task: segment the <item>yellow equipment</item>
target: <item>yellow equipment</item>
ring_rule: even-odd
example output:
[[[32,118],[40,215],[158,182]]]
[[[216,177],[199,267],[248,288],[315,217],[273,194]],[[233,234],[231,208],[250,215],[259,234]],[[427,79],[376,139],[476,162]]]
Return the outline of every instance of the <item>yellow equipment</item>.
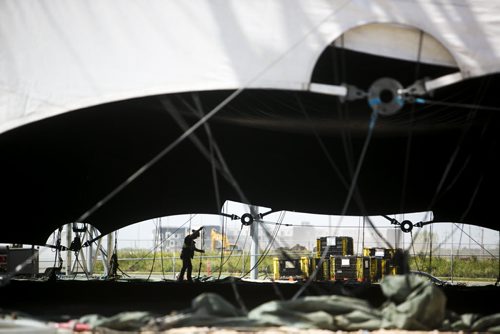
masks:
[[[237,245],[235,244],[231,244],[225,234],[224,235],[220,233],[217,230],[213,229],[211,231],[211,247],[212,251],[223,248],[227,251],[235,250],[238,251],[239,249]],[[217,243],[218,242],[222,243],[220,247],[216,247]]]

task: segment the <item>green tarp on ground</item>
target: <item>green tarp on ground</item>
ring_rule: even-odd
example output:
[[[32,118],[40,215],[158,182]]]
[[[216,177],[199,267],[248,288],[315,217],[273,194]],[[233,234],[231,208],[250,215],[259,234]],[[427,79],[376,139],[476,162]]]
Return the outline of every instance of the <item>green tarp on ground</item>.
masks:
[[[387,299],[384,304],[377,308],[372,307],[367,301],[356,298],[336,295],[304,297],[286,301],[273,301],[265,303],[246,313],[231,304],[218,295],[211,293],[203,293],[193,300],[191,308],[172,315],[161,317],[151,317],[145,327],[145,313],[136,313],[138,329],[159,331],[179,327],[193,326],[242,327],[286,326],[307,329],[311,328],[348,331],[361,330],[393,329],[414,330],[462,330],[500,332],[500,314],[483,317],[473,314],[458,315],[446,311],[446,298],[443,292],[431,282],[413,275],[386,277],[381,283],[382,291]],[[129,325],[134,323],[134,313],[125,313],[106,320],[99,316],[93,325],[117,329],[123,328],[123,320]],[[93,318],[88,316],[79,320],[88,323]],[[112,323],[116,321],[116,328]],[[125,317],[122,321],[119,316]]]

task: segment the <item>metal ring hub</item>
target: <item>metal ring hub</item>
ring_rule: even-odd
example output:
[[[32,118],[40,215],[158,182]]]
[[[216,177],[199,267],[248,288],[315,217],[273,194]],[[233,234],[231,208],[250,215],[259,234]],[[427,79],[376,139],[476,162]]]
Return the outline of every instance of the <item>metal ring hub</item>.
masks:
[[[253,216],[251,214],[247,213],[246,213],[242,215],[241,219],[241,223],[246,226],[248,226],[252,224],[254,220]]]
[[[412,222],[408,220],[403,220],[405,221],[401,222],[401,226],[400,224],[401,229],[404,233],[408,233],[412,231],[413,227],[413,223]]]
[[[368,101],[371,107],[374,109],[376,108],[380,114],[385,116],[392,115],[398,112],[404,105],[404,100],[399,92],[404,88],[397,80],[390,78],[380,78],[373,83],[370,87],[368,93]]]

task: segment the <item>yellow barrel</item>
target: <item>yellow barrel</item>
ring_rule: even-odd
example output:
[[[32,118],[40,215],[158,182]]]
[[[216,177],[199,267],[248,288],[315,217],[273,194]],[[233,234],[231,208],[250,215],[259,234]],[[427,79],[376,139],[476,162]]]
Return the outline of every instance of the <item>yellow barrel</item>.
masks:
[[[280,278],[280,266],[279,259],[278,257],[274,257],[273,260],[273,279],[275,280],[279,280]]]
[[[300,267],[302,274],[303,278],[305,279],[309,278],[310,274],[309,269],[309,258],[304,256],[303,255],[300,259]]]

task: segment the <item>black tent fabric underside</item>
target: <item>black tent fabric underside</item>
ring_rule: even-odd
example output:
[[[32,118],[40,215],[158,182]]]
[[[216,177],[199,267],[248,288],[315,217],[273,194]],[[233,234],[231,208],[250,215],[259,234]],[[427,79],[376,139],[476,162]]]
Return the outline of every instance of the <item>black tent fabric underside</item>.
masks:
[[[279,210],[327,214],[342,214],[368,131],[371,109],[365,100],[341,103],[337,97],[305,92],[270,90],[244,90],[217,114],[104,205],[91,214],[86,220],[105,234],[127,225],[154,217],[190,213],[218,213],[222,203],[217,203],[216,192],[224,200],[242,201]],[[63,224],[74,222],[181,135],[184,128],[192,125],[229,95],[232,91],[210,91],[153,96],[110,103],[74,111],[17,128],[0,135],[2,200],[1,220],[10,227],[2,236],[0,242],[16,242],[30,244],[44,244],[51,232]],[[499,230],[495,218],[495,197],[499,166],[498,142],[499,112],[437,105],[414,105],[407,103],[399,114],[378,118],[361,167],[354,193],[345,215],[373,215],[432,210],[436,221],[463,222]],[[343,57],[348,76],[333,76],[332,49],[324,52],[310,81],[338,85],[341,80],[365,89],[379,77],[393,77],[407,87],[414,81],[416,64],[352,52]],[[495,89],[500,85],[500,76],[495,75],[470,80],[436,91],[432,100],[454,103],[499,106]],[[451,74],[453,69],[420,64],[418,76]],[[216,183],[213,176],[213,160],[217,170]]]

